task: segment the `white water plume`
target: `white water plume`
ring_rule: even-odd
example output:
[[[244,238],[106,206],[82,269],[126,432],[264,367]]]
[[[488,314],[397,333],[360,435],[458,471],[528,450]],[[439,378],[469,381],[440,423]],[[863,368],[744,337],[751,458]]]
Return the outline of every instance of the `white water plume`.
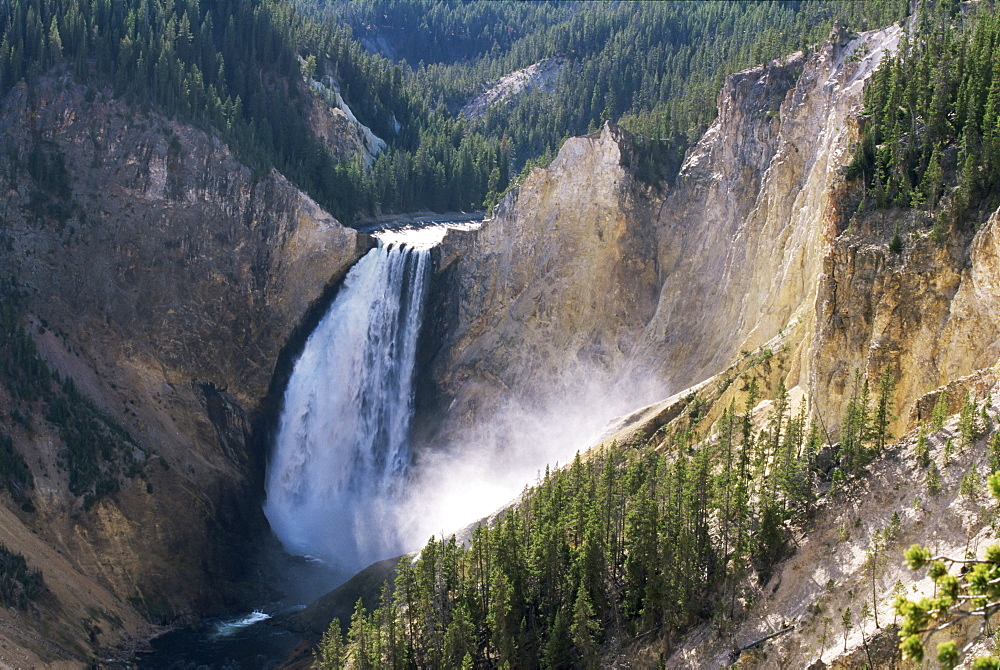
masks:
[[[287,387],[275,445],[266,480],[267,501],[263,509],[276,535],[290,553],[317,557],[344,574],[359,569],[376,560],[401,553],[405,548],[391,519],[410,458],[408,436],[412,410],[412,377],[429,263],[429,251],[381,242],[351,269],[334,303],[310,337],[295,365]]]
[[[510,502],[548,466],[563,465],[595,443],[609,420],[636,406],[642,395],[635,384],[615,385],[607,374],[591,370],[566,371],[546,387],[545,397],[512,399],[486,413],[488,419],[449,439],[449,445],[421,445],[421,453],[413,459],[408,438],[413,411],[413,370],[429,267],[429,249],[439,243],[450,223],[377,232],[381,244],[356,264],[331,307],[309,339],[287,385],[275,448],[267,471],[265,512],[275,533],[290,553],[321,560],[344,578],[378,560],[421,548],[430,536],[456,532]]]
[[[536,485],[546,468],[554,469],[570,464],[578,452],[582,454],[605,439],[613,420],[661,395],[639,384],[618,384],[607,374],[577,370],[554,381],[544,395],[509,399],[479,421],[449,439],[449,444],[438,448],[418,445],[420,451],[408,478],[405,502],[394,510],[394,522],[411,550],[421,549],[431,535],[441,538],[461,531],[470,525],[493,514],[515,500],[528,487]]]

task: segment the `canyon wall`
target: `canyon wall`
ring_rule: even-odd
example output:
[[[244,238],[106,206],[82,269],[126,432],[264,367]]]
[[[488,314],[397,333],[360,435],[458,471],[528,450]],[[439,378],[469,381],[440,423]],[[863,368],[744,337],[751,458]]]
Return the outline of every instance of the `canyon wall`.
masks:
[[[994,509],[978,490],[958,494],[965,473],[988,468],[985,436],[958,457],[944,455],[960,440],[955,417],[929,438],[934,457],[943,462],[944,495],[930,493],[913,452],[919,424],[944,391],[955,413],[966,390],[981,399],[997,393],[996,367],[1000,353],[1000,209],[982,223],[959,221],[943,235],[935,234],[933,213],[910,210],[859,211],[861,184],[844,178],[863,124],[862,88],[884,54],[896,50],[902,31],[896,27],[855,36],[837,28],[818,50],[731,75],[719,96],[719,117],[685,159],[677,178],[656,187],[639,180],[632,138],[609,125],[591,137],[569,140],[551,167],[533,172],[479,231],[451,233],[437,251],[438,295],[423,355],[429,373],[424,411],[443,420],[432,437],[445,441],[471,423],[487,421],[510,397],[523,397],[526,410],[545,409],[546,393],[572,395],[599,414],[619,387],[646,387],[652,379],[664,400],[625,417],[615,426],[618,442],[644,441],[669,430],[691,401],[705,401],[704,425],[710,425],[732,399],[741,407],[747,391],[731,381],[758,362],[762,388],[784,381],[795,401],[807,397],[828,438],[835,442],[855,370],[876,378],[887,368],[897,380],[891,433],[904,436],[839,493],[825,497],[795,543],[795,553],[746,602],[746,616],[731,625],[705,624],[682,640],[625,642],[619,660],[644,666],[664,662],[671,667],[721,667],[740,660],[740,667],[824,667],[860,667],[895,663],[896,636],[867,621],[843,631],[844,641],[827,639],[825,620],[863,601],[874,580],[864,558],[892,522],[901,528],[885,547],[889,567],[879,578],[874,605],[884,626],[893,617],[891,588],[897,579],[908,593],[930,595],[934,586],[892,559],[917,540],[951,556],[979,550],[996,537],[988,524]],[[593,378],[609,389],[606,399],[587,395]],[[996,403],[986,402],[988,428],[995,429]],[[765,645],[753,643],[779,629],[787,633]],[[769,403],[764,401],[752,416],[765,417]],[[901,230],[901,250],[889,241]]]
[[[636,400],[669,395],[719,372],[743,350],[755,349],[791,326],[807,330],[789,373],[788,385],[814,385],[811,348],[815,306],[848,198],[843,172],[857,138],[863,85],[884,54],[894,50],[901,33],[898,27],[855,36],[838,27],[823,46],[809,55],[798,54],[729,76],[718,98],[719,117],[687,155],[676,179],[653,186],[640,179],[634,143],[626,133],[607,125],[595,136],[569,140],[549,169],[534,171],[478,232],[450,233],[437,253],[440,282],[432,322],[449,324],[434,330],[425,351],[432,380],[426,390],[443,422],[442,432],[483,417],[506,396],[541,397],[556,384],[584,388],[592,379],[615,380],[618,388],[634,391]]]
[[[424,347],[423,436],[440,442],[490,417],[513,398],[532,408],[545,408],[553,396],[569,397],[597,412],[671,395],[718,373],[744,352],[770,346],[788,347],[786,384],[806,392],[835,437],[856,369],[874,378],[887,368],[897,377],[894,430],[905,428],[917,397],[996,361],[1000,328],[991,298],[997,283],[997,214],[976,232],[956,232],[947,243],[935,241],[923,214],[906,211],[856,212],[861,191],[844,177],[863,124],[863,86],[885,53],[895,52],[902,33],[898,26],[858,35],[837,27],[819,49],[730,75],[718,97],[718,118],[688,154],[675,178],[652,185],[641,179],[636,140],[609,124],[592,136],[568,140],[550,168],[533,171],[523,184],[506,197],[479,231],[450,232],[436,254],[438,275]],[[891,253],[888,242],[896,227],[905,231],[903,252]]]
[[[434,250],[438,277],[431,292],[425,336],[425,356],[430,356],[427,395],[437,399],[457,426],[486,421],[508,393],[519,398],[542,397],[580,386],[585,378],[595,387],[608,386],[612,374],[635,347],[643,327],[654,314],[659,282],[654,231],[637,211],[649,212],[645,201],[636,194],[634,179],[625,166],[632,152],[630,139],[620,130],[606,125],[599,134],[568,140],[547,170],[533,170],[523,185],[501,201],[494,218],[477,231],[449,231],[443,244]]]
[[[29,88],[19,84],[0,103],[0,190],[3,194],[0,262],[24,298],[24,318],[44,360],[62,378],[69,378],[106,421],[126,431],[129,468],[117,478],[118,491],[91,501],[69,492],[66,447],[41,404],[17,404],[10,389],[0,388],[0,419],[35,476],[35,512],[5,510],[0,542],[25,555],[30,566],[42,570],[47,589],[39,604],[43,630],[12,610],[0,610],[1,634],[36,656],[5,659],[16,666],[62,659],[87,660],[94,649],[148,633],[148,622],[223,608],[236,594],[226,586],[244,577],[254,549],[248,545],[251,529],[264,527],[259,508],[264,453],[250,442],[282,354],[298,328],[373,241],[341,225],[274,171],[255,171],[242,164],[216,136],[114,100],[109,91],[82,87],[68,78],[48,78]]]

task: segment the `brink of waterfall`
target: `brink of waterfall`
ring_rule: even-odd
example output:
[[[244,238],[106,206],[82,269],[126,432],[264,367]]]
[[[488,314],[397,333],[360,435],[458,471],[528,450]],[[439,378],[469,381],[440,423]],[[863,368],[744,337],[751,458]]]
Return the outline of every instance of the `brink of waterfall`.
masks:
[[[394,517],[410,461],[409,429],[413,412],[413,370],[430,262],[428,245],[411,246],[385,238],[352,268],[331,307],[307,341],[290,377],[267,475],[265,513],[276,536],[290,553],[316,558],[345,575],[376,561],[405,551]]]

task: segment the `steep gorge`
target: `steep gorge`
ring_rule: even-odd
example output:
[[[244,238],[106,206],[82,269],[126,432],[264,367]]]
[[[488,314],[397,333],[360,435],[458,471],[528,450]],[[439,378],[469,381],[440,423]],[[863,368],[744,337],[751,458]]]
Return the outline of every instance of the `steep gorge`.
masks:
[[[83,87],[67,76],[53,76],[29,86],[17,85],[1,103],[0,191],[4,193],[4,227],[0,232],[0,263],[15,280],[34,339],[49,367],[72,383],[105,418],[128,432],[131,453],[118,456],[136,464],[117,476],[119,491],[90,503],[68,491],[65,447],[40,403],[19,402],[8,388],[0,388],[0,413],[34,474],[37,512],[15,514],[5,507],[0,540],[42,571],[47,590],[40,601],[41,625],[12,610],[2,610],[0,665],[25,666],[63,660],[86,663],[95,649],[149,636],[152,622],[219,610],[245,598],[233,586],[249,576],[255,553],[250,539],[266,527],[259,510],[265,453],[257,443],[273,377],[296,331],[373,241],[344,227],[276,172],[260,173],[243,166],[219,139],[192,127],[121,103],[107,89]]]
[[[598,403],[607,402],[607,385],[624,380],[634,400],[658,398],[690,386],[721,370],[742,350],[753,350],[793,324],[812,334],[814,309],[836,236],[845,219],[846,186],[842,173],[856,140],[863,85],[886,50],[893,51],[901,32],[898,27],[854,36],[838,28],[820,49],[731,75],[719,96],[719,117],[688,154],[674,182],[651,185],[639,178],[641,157],[632,139],[609,125],[593,137],[570,139],[548,170],[537,170],[498,207],[495,217],[479,231],[450,233],[438,255],[439,287],[432,323],[441,323],[427,357],[446,432],[487,417],[505,395],[544,400],[554,387],[573,389],[575,403],[586,402],[578,393],[585,380],[599,379]],[[788,384],[810,387],[829,375],[807,335]]]
[[[568,140],[550,168],[533,172],[480,231],[452,231],[434,254],[436,270],[421,347],[420,434],[425,443],[459,442],[474,428],[487,432],[503,423],[498,442],[529,412],[565,433],[578,418],[594,422],[695,385],[724,370],[742,351],[784,345],[775,373],[818,404],[818,412],[836,421],[854,369],[876,374],[887,364],[898,375],[899,428],[924,392],[996,362],[1000,321],[991,300],[1000,284],[996,214],[973,237],[946,248],[917,233],[899,255],[886,245],[895,214],[850,217],[853,192],[842,174],[858,135],[861,89],[884,51],[894,49],[901,32],[894,28],[859,36],[838,29],[820,50],[731,75],[719,97],[719,118],[688,156],[676,177],[659,183],[644,176],[649,158],[640,142],[610,124],[593,136]],[[240,164],[219,140],[191,127],[128,107],[104,92],[54,78],[35,88],[15,87],[1,107],[0,187],[6,195],[0,258],[26,294],[28,324],[46,361],[136,439],[143,474],[122,479],[121,490],[88,508],[68,492],[57,435],[34,406],[27,426],[4,414],[18,443],[40,458],[31,461],[41,503],[36,513],[3,511],[1,541],[44,569],[49,592],[39,607],[66,630],[43,629],[6,609],[2,634],[23,656],[0,657],[9,664],[88,659],[91,650],[148,634],[149,620],[220,607],[228,596],[217,580],[246,570],[247,528],[264,528],[258,508],[264,458],[253,425],[282,381],[275,372],[301,324],[372,242],[340,225],[275,172],[258,174]],[[38,157],[48,176],[31,174],[29,154]],[[9,389],[0,389],[5,408],[14,406]]]
[[[719,97],[719,118],[687,156],[676,180],[653,187],[639,178],[632,139],[610,125],[594,136],[569,140],[550,168],[533,172],[478,232],[451,233],[438,253],[437,336],[425,350],[442,435],[467,434],[470,425],[493,422],[512,399],[556,424],[572,423],[578,414],[608,412],[615,381],[640,396],[677,394],[619,422],[619,440],[646,440],[682,414],[689,399],[716,403],[708,412],[709,424],[741,390],[728,384],[751,352],[764,352],[767,384],[783,380],[795,399],[806,398],[835,441],[855,370],[873,379],[887,369],[896,377],[894,435],[912,431],[837,501],[827,503],[798,546],[802,554],[787,562],[747,607],[748,618],[733,629],[700,628],[676,650],[668,642],[621,658],[653,664],[658,652],[672,652],[667,667],[713,667],[737,660],[739,647],[794,621],[796,631],[766,650],[745,653],[740,667],[802,667],[821,657],[853,668],[870,661],[868,641],[858,632],[844,633],[844,652],[820,645],[819,600],[830,612],[856,605],[857,590],[865,587],[863,556],[896,508],[903,518],[901,535],[887,549],[895,557],[910,542],[932,536],[940,551],[957,555],[990,539],[987,515],[970,494],[957,495],[958,481],[973,463],[984,468],[980,445],[947,468],[946,497],[929,501],[910,451],[917,429],[946,385],[952,413],[966,390],[981,398],[994,392],[999,328],[994,304],[998,285],[997,212],[973,232],[958,230],[943,242],[918,210],[856,211],[859,186],[844,177],[860,132],[863,86],[885,52],[895,50],[902,31],[894,27],[856,36],[838,28],[818,51],[731,75]],[[893,578],[921,593],[931,588],[893,564],[883,578],[886,595]],[[895,646],[892,633],[881,633],[874,652],[887,664]],[[957,430],[952,423],[931,440],[937,460]],[[892,617],[890,594],[877,604],[884,622]],[[905,229],[901,251],[892,250],[890,236]],[[858,529],[848,543],[840,537],[849,521]],[[769,404],[761,403],[753,416],[764,417]],[[605,395],[588,393],[594,379]]]

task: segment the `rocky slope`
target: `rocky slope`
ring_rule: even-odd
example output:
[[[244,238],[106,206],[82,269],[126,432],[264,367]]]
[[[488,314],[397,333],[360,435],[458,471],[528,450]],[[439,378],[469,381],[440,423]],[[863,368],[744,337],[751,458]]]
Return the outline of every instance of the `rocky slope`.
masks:
[[[536,90],[551,91],[565,64],[565,58],[557,57],[541,61],[501,77],[499,81],[482,92],[460,110],[460,114],[471,119],[481,118],[493,106],[507,103],[528,91]]]
[[[719,98],[719,117],[687,157],[674,183],[654,186],[639,178],[641,157],[628,137],[607,125],[597,137],[569,139],[550,168],[533,172],[522,186],[501,203],[493,220],[475,232],[450,234],[438,252],[439,286],[426,355],[433,382],[426,391],[445,418],[445,428],[466,424],[499,406],[501,395],[542,398],[552,386],[577,392],[595,378],[603,381],[596,406],[608,404],[607,379],[627,379],[620,395],[632,401],[678,391],[718,371],[742,350],[755,348],[795,321],[804,321],[811,330],[813,310],[844,207],[842,171],[856,137],[863,85],[886,50],[893,51],[901,31],[897,27],[857,36],[837,28],[823,47],[807,57],[801,54],[729,76]],[[788,385],[810,380],[812,356],[804,349]]]
[[[987,494],[984,480],[991,467],[992,451],[1000,421],[1000,410],[993,399],[1000,393],[996,364],[957,379],[914,400],[914,410],[901,420],[900,438],[887,447],[862,475],[835,487],[828,477],[820,477],[821,496],[813,513],[793,528],[788,554],[768,581],[751,586],[736,617],[722,617],[702,624],[678,639],[647,637],[611,641],[605,648],[604,663],[611,667],[650,667],[660,663],[672,668],[811,668],[916,667],[903,662],[898,651],[897,623],[892,604],[899,593],[913,600],[934,595],[934,585],[924,571],[911,572],[902,561],[904,550],[916,542],[928,547],[935,555],[983,557],[987,546],[996,543],[995,518],[998,503]],[[705,424],[711,424],[731,401],[745,401],[745,383],[725,384],[726,379],[755,380],[764,389],[789,376],[800,344],[801,329],[766,343],[775,353],[767,359],[757,356],[744,357],[703,383],[624,418],[608,438],[623,444],[648,441],[686,424],[688,407],[696,402],[705,413]],[[951,416],[937,431],[928,420],[931,409],[945,393],[952,411],[957,411],[966,392],[977,402],[977,412],[985,418],[980,435],[965,447],[957,416]],[[965,646],[977,633],[978,620],[932,636],[926,648],[932,652],[936,643],[952,637]],[[764,399],[751,413],[759,429],[766,425],[772,402]],[[925,433],[929,451],[928,465],[921,463],[916,447],[921,432]],[[981,640],[972,654],[995,653],[994,639]],[[931,470],[941,474],[938,486],[931,485]],[[843,626],[844,611],[851,610],[851,624]],[[790,401],[795,405],[803,394],[792,392]]]
[[[149,620],[166,620],[185,612],[219,610],[234,594],[225,586],[244,576],[250,554],[245,530],[260,526],[259,499],[264,455],[251,441],[283,352],[301,322],[371,243],[367,237],[344,228],[277,173],[257,173],[241,164],[220,140],[191,127],[124,105],[104,90],[84,88],[65,78],[48,78],[32,88],[17,85],[0,104],[0,192],[4,193],[0,233],[0,263],[25,295],[25,321],[49,367],[68,378],[105,419],[129,432],[135,466],[119,476],[119,491],[88,505],[68,490],[64,443],[41,404],[19,405],[9,389],[0,387],[0,421],[31,468],[36,484],[35,513],[4,511],[0,543],[25,555],[30,566],[42,570],[47,590],[28,615],[0,609],[0,665],[21,667],[60,660],[86,661],[96,649],[149,633]]]
[[[677,396],[629,416],[618,440],[647,439],[677,416],[689,391],[712,395],[711,421],[738,389],[723,392],[726,368],[753,351],[775,353],[768,380],[782,379],[795,398],[806,398],[835,440],[855,369],[873,378],[887,368],[897,377],[895,434],[903,434],[925,421],[941,386],[951,383],[952,412],[965,388],[985,399],[994,388],[1000,329],[994,303],[1000,285],[996,213],[975,232],[940,243],[907,212],[854,213],[859,195],[843,176],[859,134],[862,88],[884,53],[895,50],[902,31],[896,27],[854,36],[838,27],[820,49],[729,76],[719,98],[719,118],[687,156],[676,179],[655,187],[638,178],[640,161],[633,140],[609,125],[596,136],[569,140],[549,169],[535,171],[478,232],[451,233],[436,253],[438,277],[423,357],[429,374],[422,412],[442,421],[425,434],[445,440],[494,417],[517,398],[522,417],[538,411],[553,422],[612,411],[615,397]],[[862,647],[880,633],[871,621],[850,630],[841,652],[829,637],[819,644],[823,620],[812,602],[822,600],[827,612],[860,606],[864,551],[895,509],[904,522],[885,554],[893,556],[928,531],[941,550],[962,553],[968,541],[980,548],[991,531],[979,503],[957,493],[959,482],[972,463],[985,463],[983,442],[947,467],[943,497],[927,500],[923,474],[913,478],[912,431],[872,467],[872,477],[826,504],[791,558],[762,590],[744,622],[720,636],[706,625],[676,648],[639,646],[619,659],[653,664],[661,652],[669,654],[668,667],[716,667],[736,659],[730,652],[793,621],[796,631],[741,658],[745,667],[804,667],[818,659],[853,668],[868,661]],[[910,592],[928,587],[894,565],[879,578],[887,590],[897,578]],[[898,223],[907,233],[901,254],[890,251],[889,237]],[[882,627],[892,618],[889,595],[877,602]],[[876,642],[888,664],[895,644],[884,633]],[[955,427],[931,438],[936,459]]]

